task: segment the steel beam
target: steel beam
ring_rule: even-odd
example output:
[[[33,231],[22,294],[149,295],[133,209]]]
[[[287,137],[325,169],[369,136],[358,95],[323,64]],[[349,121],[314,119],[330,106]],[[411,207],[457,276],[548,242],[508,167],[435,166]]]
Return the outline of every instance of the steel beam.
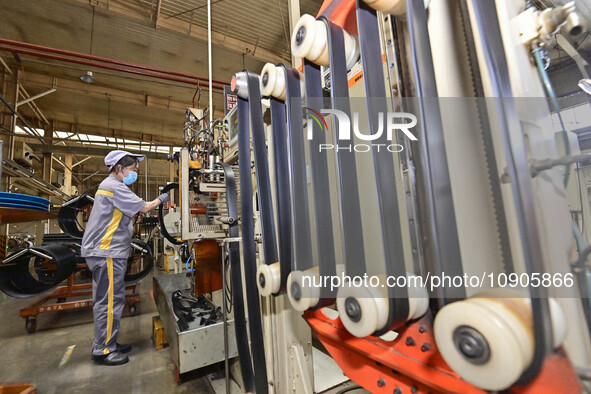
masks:
[[[113,149],[107,148],[102,148],[78,146],[67,146],[55,145],[49,146],[38,144],[28,144],[35,153],[57,153],[68,154],[83,155],[97,157],[104,157]],[[147,152],[141,152],[148,158],[158,160],[167,160],[167,153]]]
[[[52,88],[48,90],[27,98],[16,103],[15,108],[16,109],[21,105],[31,102],[37,99],[57,91],[57,89],[53,88]]]

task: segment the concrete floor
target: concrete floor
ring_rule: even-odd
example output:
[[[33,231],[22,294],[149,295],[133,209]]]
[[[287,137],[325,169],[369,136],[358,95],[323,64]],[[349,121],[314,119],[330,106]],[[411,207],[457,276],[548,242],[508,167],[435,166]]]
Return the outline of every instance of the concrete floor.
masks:
[[[183,375],[181,385],[176,382],[169,349],[155,350],[152,338],[152,317],[158,314],[152,295],[152,278],[150,274],[139,286],[140,302],[137,315],[132,317],[126,306],[123,313],[118,342],[131,344],[134,350],[129,354],[130,362],[121,366],[111,367],[96,365],[91,360],[90,353],[93,340],[93,320],[92,309],[45,313],[38,316],[36,333],[28,334],[25,328],[25,319],[20,317],[19,310],[32,304],[42,297],[19,299],[11,298],[0,292],[0,383],[36,383],[39,394],[68,393],[102,393],[106,392],[129,393],[214,393],[212,386],[223,388],[223,371],[216,365]],[[355,384],[349,381],[323,392],[327,394],[332,394]],[[65,354],[71,346],[75,346],[69,357]],[[353,393],[369,393],[362,389],[355,389]],[[207,375],[215,377],[216,381],[209,383]]]
[[[122,366],[112,367],[94,365],[89,355],[93,338],[92,309],[41,314],[38,319],[36,332],[29,335],[25,329],[25,320],[19,316],[19,310],[35,302],[39,298],[15,299],[4,296],[0,297],[0,383],[14,382],[37,383],[38,393],[102,393],[107,392],[130,393],[212,393],[211,387],[204,377],[198,375],[179,385],[175,382],[169,349],[155,350],[152,340],[152,317],[158,314],[151,293],[151,278],[146,278],[139,287],[141,299],[138,315],[130,317],[128,307],[124,310],[118,342],[131,344],[134,348],[130,354],[130,362]],[[60,365],[69,346],[75,346],[71,356]]]

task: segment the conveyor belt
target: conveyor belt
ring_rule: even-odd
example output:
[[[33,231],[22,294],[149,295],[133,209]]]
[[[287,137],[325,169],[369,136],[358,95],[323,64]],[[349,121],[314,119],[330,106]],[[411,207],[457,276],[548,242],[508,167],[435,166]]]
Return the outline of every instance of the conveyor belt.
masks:
[[[391,152],[383,150],[372,150],[373,161],[376,178],[377,195],[386,264],[386,274],[391,277],[405,277],[406,273],[401,224],[401,217],[398,206],[396,181],[392,179],[395,173],[395,169]],[[388,110],[387,105],[377,18],[376,12],[361,0],[357,0],[357,20],[364,77],[365,90],[370,129],[370,134],[375,135],[379,127],[378,120],[381,113],[384,117]],[[389,314],[388,323],[381,332],[375,334],[380,335],[392,328],[397,328],[406,322],[409,313],[408,292],[407,287],[388,286],[389,306]],[[386,133],[382,131],[381,136],[375,140],[377,144],[389,145]]]
[[[260,149],[261,141],[265,144],[258,75],[244,71],[247,87],[247,99],[238,94],[238,142],[240,183],[242,244],[242,252],[244,264],[245,284],[247,296],[251,346],[254,365],[256,390],[260,393],[266,393],[268,388],[259,296],[256,273],[257,269],[254,225],[253,192],[252,187],[250,149],[250,129],[253,133],[253,147],[256,153]],[[259,192],[259,200],[263,235],[268,237],[275,232],[272,213],[272,203],[270,203],[270,186],[267,172],[267,179],[257,176]],[[277,261],[275,238],[263,240],[266,262]],[[259,151],[259,155],[264,154],[266,158],[266,152]],[[269,201],[263,194],[268,193]],[[263,165],[259,156],[258,162]],[[260,171],[265,172],[262,167]]]
[[[246,392],[254,392],[255,388],[255,381],[252,366],[247,328],[246,324],[245,305],[245,299],[243,298],[242,271],[240,261],[240,252],[238,242],[231,242],[229,245],[229,259],[231,271],[231,284],[233,299],[235,332],[241,370]],[[231,166],[225,163],[217,164],[224,172],[226,187],[226,196],[228,208],[228,217],[238,219],[238,211],[237,190],[235,176]],[[231,238],[238,238],[239,234],[238,220],[234,220],[228,227],[228,236]]]
[[[425,231],[428,237],[424,241],[430,257],[428,271],[435,275],[439,275],[443,272],[451,277],[463,275],[463,271],[451,185],[446,153],[436,84],[427,25],[427,12],[422,2],[406,1],[406,10],[411,54],[409,59],[413,68],[415,88],[418,100],[417,119],[422,132],[418,137],[419,160],[417,164],[417,179],[420,183],[425,197],[423,203],[427,217],[422,220],[428,227]],[[436,295],[440,307],[452,301],[465,298],[465,289],[461,287],[441,287]]]
[[[366,271],[361,212],[361,206],[357,176],[357,168],[354,150],[337,150],[335,154],[337,163],[337,181],[339,192],[339,202],[343,251],[345,270],[349,276],[363,275]],[[328,32],[328,45],[330,64],[330,73],[331,87],[330,92],[332,109],[343,112],[349,120],[351,115],[347,74],[344,37],[342,29],[331,22],[325,17],[321,16],[319,19],[326,24]],[[335,144],[339,142],[339,122],[335,119],[333,127]],[[323,262],[320,260],[320,268],[323,269]]]
[[[291,272],[293,263],[292,252],[292,236],[291,229],[292,223],[290,211],[291,207],[291,193],[289,171],[289,161],[287,141],[286,116],[286,109],[284,103],[275,98],[270,98],[271,119],[273,131],[273,146],[275,170],[275,176],[277,207],[278,236],[279,244],[280,280],[281,282],[278,294],[284,292],[289,274]]]
[[[308,214],[309,210],[308,192],[305,157],[304,134],[302,119],[304,118],[301,99],[302,95],[299,76],[297,70],[284,66],[286,76],[286,108],[288,131],[290,167],[291,173],[291,185],[292,199],[291,214],[293,221],[294,247],[294,270],[305,271],[313,266],[310,219]]]
[[[524,137],[511,89],[509,74],[495,3],[485,0],[474,0],[473,4],[476,26],[490,78],[494,96],[500,98],[495,101],[496,116],[499,121],[503,144],[507,161],[507,172],[509,176],[523,250],[526,272],[531,275],[544,272],[544,262],[538,230],[531,176]],[[547,290],[544,286],[535,287],[530,282],[530,291],[535,347],[532,363],[522,376],[519,383],[524,383],[534,378],[538,373],[547,356],[552,350],[553,337]]]
[[[326,152],[320,152],[320,147],[326,143],[325,133],[316,122],[308,118],[308,128],[312,127],[312,137],[309,141],[309,150],[312,186],[314,199],[314,214],[316,230],[319,272],[320,277],[329,277],[336,275],[336,264],[334,238],[333,232],[328,167],[328,160]],[[304,79],[306,91],[306,108],[319,113],[323,106],[323,99],[320,67],[304,58]],[[331,288],[323,285],[320,289],[320,301],[318,307],[333,304],[336,296],[336,288],[331,293]]]

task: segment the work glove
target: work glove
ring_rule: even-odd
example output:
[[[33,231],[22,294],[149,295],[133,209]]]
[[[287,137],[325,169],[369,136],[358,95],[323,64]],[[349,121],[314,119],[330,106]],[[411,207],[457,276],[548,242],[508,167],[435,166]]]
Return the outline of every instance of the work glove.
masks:
[[[158,198],[161,202],[161,204],[164,204],[169,201],[169,197],[168,193],[161,194],[163,195],[158,196]]]

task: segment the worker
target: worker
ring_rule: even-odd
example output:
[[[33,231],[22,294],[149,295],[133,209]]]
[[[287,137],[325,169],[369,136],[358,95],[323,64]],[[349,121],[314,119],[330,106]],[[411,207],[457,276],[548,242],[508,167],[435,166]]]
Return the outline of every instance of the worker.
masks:
[[[117,343],[120,321],[125,301],[125,292],[124,277],[130,252],[133,228],[133,216],[139,212],[146,213],[168,201],[168,194],[164,194],[150,202],[146,202],[129,189],[129,185],[136,181],[139,163],[146,155],[133,154],[119,150],[110,152],[105,158],[105,163],[110,172],[109,176],[101,182],[95,195],[94,204],[83,236],[81,253],[93,275],[93,289],[94,341],[92,349],[92,358],[96,364],[109,365],[119,365],[127,363],[130,359],[124,354],[131,351],[131,345]]]

